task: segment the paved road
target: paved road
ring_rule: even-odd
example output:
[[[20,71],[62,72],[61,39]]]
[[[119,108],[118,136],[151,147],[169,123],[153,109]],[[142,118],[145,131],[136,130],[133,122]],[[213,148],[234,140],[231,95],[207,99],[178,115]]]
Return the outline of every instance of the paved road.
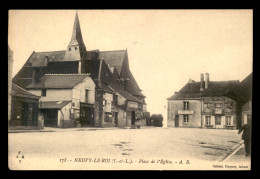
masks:
[[[188,161],[194,163],[198,161],[209,162],[217,162],[223,160],[226,154],[231,152],[231,148],[240,142],[241,135],[237,135],[237,130],[232,130],[177,128],[151,128],[149,129],[129,129],[107,130],[99,130],[56,132],[43,132],[21,133],[9,133],[9,158],[11,166],[15,166],[14,169],[34,169],[44,168],[51,169],[65,166],[60,159],[66,159],[68,163],[73,162],[79,158],[87,158],[132,159],[139,163],[142,158],[141,164],[154,159],[166,159],[173,162]],[[70,165],[66,164],[66,168],[75,169],[80,165]],[[80,166],[80,169],[86,169],[86,164]],[[16,158],[19,151],[18,159]],[[20,157],[24,155],[23,159]]]

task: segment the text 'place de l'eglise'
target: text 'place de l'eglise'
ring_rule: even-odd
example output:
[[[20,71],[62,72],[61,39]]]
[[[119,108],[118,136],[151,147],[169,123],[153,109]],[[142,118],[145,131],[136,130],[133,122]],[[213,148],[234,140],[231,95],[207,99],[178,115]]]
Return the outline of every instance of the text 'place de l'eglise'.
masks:
[[[151,116],[146,107],[145,97],[130,70],[127,50],[106,51],[92,50],[90,51],[86,49],[81,32],[78,14],[76,13],[71,40],[66,50],[45,52],[33,52],[21,69],[9,84],[9,113],[8,120],[10,128],[33,128],[42,129],[44,126],[49,127],[58,127],[63,128],[84,126],[97,127],[126,127],[138,125],[146,125],[147,119]],[[252,111],[251,103],[252,73],[241,83],[237,80],[227,81],[210,81],[208,72],[205,76],[201,73],[201,81],[197,82],[190,80],[183,88],[168,99],[168,106],[167,127],[191,127],[236,129],[246,123],[247,119],[251,119]],[[9,62],[12,57],[12,53],[9,48]],[[11,61],[8,68],[12,68]]]

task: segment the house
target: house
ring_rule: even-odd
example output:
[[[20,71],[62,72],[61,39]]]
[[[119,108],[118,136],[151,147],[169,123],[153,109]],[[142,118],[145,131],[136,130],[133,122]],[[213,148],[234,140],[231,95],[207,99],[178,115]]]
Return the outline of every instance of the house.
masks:
[[[128,50],[105,51],[93,50],[90,51],[86,49],[81,32],[78,14],[76,13],[71,39],[66,50],[46,52],[33,52],[22,68],[13,79],[13,83],[17,84],[29,90],[32,86],[33,82],[33,77],[39,79],[49,74],[89,74],[90,78],[94,81],[95,85],[94,116],[94,120],[92,126],[107,127],[114,126],[121,127],[134,125],[138,124],[141,125],[145,125],[144,115],[146,111],[145,97],[142,93],[141,90],[129,68]]]
[[[238,80],[230,81],[210,81],[208,72],[205,75],[205,82],[204,79],[204,74],[201,74],[201,78],[200,82],[196,82],[193,80],[189,80],[187,84],[183,88],[168,99],[168,127],[191,127],[212,128],[216,128],[237,129],[237,118],[236,120],[237,108],[236,101],[228,97],[227,93],[232,89],[238,86],[239,82]]]
[[[245,79],[241,81],[238,87],[233,89],[229,92],[229,96],[238,101],[239,107],[239,113],[241,120],[241,125],[238,127],[240,127],[245,124],[247,124],[248,120],[251,120],[252,118],[252,73],[245,78]]]
[[[41,97],[39,107],[39,118],[43,118],[41,119],[44,120],[44,126],[49,127],[72,127],[76,125],[76,120],[83,126],[88,126],[94,123],[94,114],[95,92],[95,84],[88,74],[46,74],[39,79],[35,79],[26,89],[33,94]],[[35,76],[32,78],[36,78]]]
[[[41,129],[43,128],[42,124],[38,121],[38,109],[40,96],[37,96],[18,86],[14,84],[12,84],[11,99],[11,117],[9,127],[11,129]]]

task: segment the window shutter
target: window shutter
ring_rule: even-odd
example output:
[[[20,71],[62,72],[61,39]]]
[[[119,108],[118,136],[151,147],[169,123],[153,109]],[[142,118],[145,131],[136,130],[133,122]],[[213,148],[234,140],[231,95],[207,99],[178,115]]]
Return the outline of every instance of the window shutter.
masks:
[[[202,120],[202,125],[205,125],[205,115],[203,115]]]
[[[225,125],[225,116],[221,116],[221,125]]]
[[[233,126],[233,116],[231,116],[231,126]]]
[[[215,125],[215,116],[211,116],[211,125]]]

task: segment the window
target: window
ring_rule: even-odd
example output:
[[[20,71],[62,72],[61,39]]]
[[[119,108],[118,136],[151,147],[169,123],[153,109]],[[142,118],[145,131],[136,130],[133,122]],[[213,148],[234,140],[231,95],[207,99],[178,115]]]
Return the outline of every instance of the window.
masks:
[[[85,102],[88,103],[88,90],[85,90]]]
[[[42,89],[41,94],[41,96],[44,96],[45,98],[46,94],[46,89]]]
[[[118,103],[118,95],[114,95],[114,100],[113,98],[114,104],[115,105],[119,104]]]
[[[209,103],[204,103],[204,108],[209,108]]]
[[[232,122],[231,116],[227,116],[225,117],[226,119],[226,125],[229,126],[233,125]]]
[[[221,116],[217,116],[215,117],[216,121],[216,123],[215,121],[216,125],[221,125]]]
[[[183,121],[184,123],[188,123],[189,121],[189,115],[183,115]]]
[[[71,51],[71,48],[69,48],[69,51]]]
[[[211,125],[211,116],[206,116],[205,119],[205,125]]]
[[[222,108],[222,103],[215,103],[215,108]]]
[[[183,109],[185,110],[189,110],[189,101],[184,101],[183,104],[184,104]]]
[[[75,50],[77,50],[77,47],[75,47]]]
[[[232,101],[228,103],[228,108],[233,108],[233,102]]]

